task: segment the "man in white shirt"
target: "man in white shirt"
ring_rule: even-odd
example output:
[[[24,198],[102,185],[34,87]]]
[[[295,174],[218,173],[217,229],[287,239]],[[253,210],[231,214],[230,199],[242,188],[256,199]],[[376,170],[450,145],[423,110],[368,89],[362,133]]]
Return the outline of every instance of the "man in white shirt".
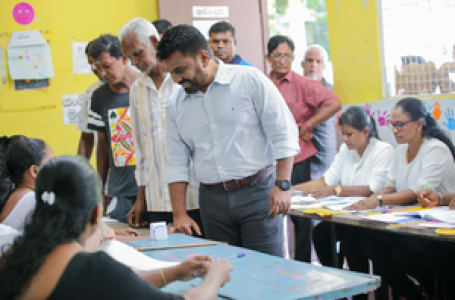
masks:
[[[168,159],[166,178],[169,186],[174,216],[174,225],[179,231],[189,233],[197,225],[186,213],[184,204],[191,166],[189,162],[193,161],[197,180],[201,182],[199,193],[201,215],[207,237],[273,255],[282,256],[282,214],[286,214],[290,206],[290,180],[294,156],[299,152],[298,131],[293,117],[280,93],[270,80],[256,68],[232,66],[214,58],[204,37],[197,28],[187,25],[178,25],[166,31],[157,47],[158,58],[164,62],[174,81],[184,87],[176,90],[166,109],[166,151]]]
[[[168,187],[164,180],[166,165],[164,119],[165,121],[165,107],[171,95],[179,86],[175,84],[163,64],[156,59],[156,46],[159,40],[158,32],[150,22],[142,18],[136,18],[126,23],[120,30],[119,37],[124,55],[130,59],[132,64],[143,73],[133,85],[130,92],[130,105],[133,130],[133,137],[137,163],[136,178],[139,187],[137,200],[128,215],[128,221],[130,225],[135,227],[144,225],[148,222],[165,221],[170,223],[173,221],[172,208]],[[188,188],[186,200],[187,213],[196,221],[201,229],[202,225],[200,220],[197,187],[197,185]],[[196,234],[201,235],[202,230],[195,230]]]
[[[98,81],[91,85],[86,91],[83,97],[80,110],[77,116],[76,127],[78,129],[81,131],[81,135],[78,148],[77,154],[83,156],[89,160],[91,157],[95,143],[94,132],[88,128],[88,115],[90,110],[91,98],[94,91],[104,83],[100,78],[96,69],[94,65],[94,59],[88,55],[88,50],[90,46],[91,42],[89,42],[86,47],[85,50],[88,62],[91,65],[93,73],[98,77]]]

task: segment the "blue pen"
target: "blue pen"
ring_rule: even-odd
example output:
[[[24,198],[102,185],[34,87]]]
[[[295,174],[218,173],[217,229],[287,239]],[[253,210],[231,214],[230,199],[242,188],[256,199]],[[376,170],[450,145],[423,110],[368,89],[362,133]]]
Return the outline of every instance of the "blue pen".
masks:
[[[244,257],[247,255],[244,253],[239,253],[239,254],[227,257],[228,258],[223,258],[226,260],[230,260]]]

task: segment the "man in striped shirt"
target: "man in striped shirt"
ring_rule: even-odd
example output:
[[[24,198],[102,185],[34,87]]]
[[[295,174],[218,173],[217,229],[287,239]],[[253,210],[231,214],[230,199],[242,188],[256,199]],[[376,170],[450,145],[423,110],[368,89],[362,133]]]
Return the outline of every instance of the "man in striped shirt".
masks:
[[[125,24],[121,29],[119,35],[123,52],[139,70],[143,73],[134,84],[130,92],[131,114],[133,129],[133,136],[136,152],[137,164],[136,179],[139,187],[138,198],[134,206],[128,214],[129,225],[136,227],[151,222],[160,221],[173,222],[172,206],[168,188],[164,180],[166,166],[164,121],[165,117],[165,107],[171,95],[179,86],[173,82],[171,77],[164,66],[157,60],[155,47],[159,40],[158,32],[152,24],[143,18],[136,18]],[[202,232],[199,210],[197,183],[193,182],[188,189],[186,199],[186,207],[188,212],[199,228],[193,231],[200,236]]]

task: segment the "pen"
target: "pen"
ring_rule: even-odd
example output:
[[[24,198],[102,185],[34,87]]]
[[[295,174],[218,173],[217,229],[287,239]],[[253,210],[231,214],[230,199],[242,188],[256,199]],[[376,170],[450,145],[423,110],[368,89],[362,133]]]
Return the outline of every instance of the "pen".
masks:
[[[227,257],[228,258],[223,258],[226,260],[230,260],[244,257],[247,255],[244,253],[239,253],[239,254]]]
[[[393,210],[385,210],[381,212],[382,214],[393,213]]]
[[[425,191],[428,187],[428,181],[427,179],[425,186],[424,185],[424,189]]]

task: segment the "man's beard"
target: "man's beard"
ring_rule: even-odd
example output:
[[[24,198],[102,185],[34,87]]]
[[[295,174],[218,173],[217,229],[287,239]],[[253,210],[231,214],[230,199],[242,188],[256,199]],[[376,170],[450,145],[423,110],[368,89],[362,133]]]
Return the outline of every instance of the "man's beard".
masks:
[[[319,81],[319,75],[317,71],[314,71],[310,73],[305,76],[315,81]]]
[[[192,81],[187,79],[184,79],[178,83],[181,85],[182,85],[187,82],[191,84],[191,86],[187,88],[184,88],[185,92],[188,94],[195,94],[199,89],[199,85],[196,83]]]

